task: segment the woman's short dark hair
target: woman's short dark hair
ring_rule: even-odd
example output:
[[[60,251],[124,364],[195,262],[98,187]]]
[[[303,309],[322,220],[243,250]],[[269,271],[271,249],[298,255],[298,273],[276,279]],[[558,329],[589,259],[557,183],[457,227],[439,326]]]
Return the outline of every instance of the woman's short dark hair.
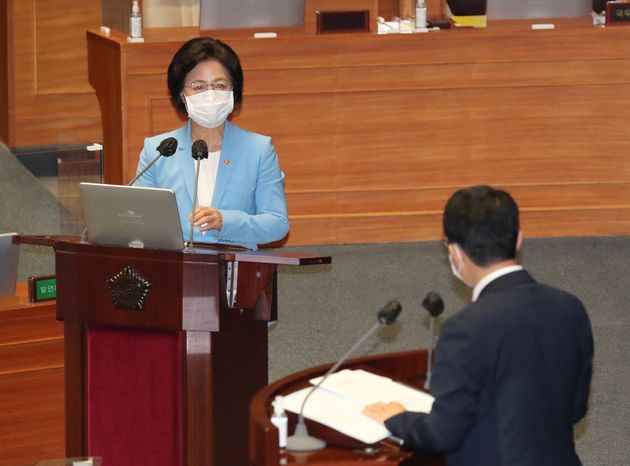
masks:
[[[448,201],[444,211],[443,220],[444,230],[447,242],[459,244],[474,263],[479,266],[486,266],[506,260],[515,258],[519,226],[519,213],[517,204],[507,192],[482,185],[456,191]]]
[[[168,68],[167,81],[172,100],[176,108],[184,114],[187,114],[184,101],[181,96],[183,90],[185,79],[189,72],[201,62],[209,60],[216,60],[224,67],[229,74],[232,83],[235,109],[239,108],[242,102],[243,82],[243,74],[239,58],[232,48],[220,40],[207,37],[199,37],[190,40],[183,44],[173,57]]]

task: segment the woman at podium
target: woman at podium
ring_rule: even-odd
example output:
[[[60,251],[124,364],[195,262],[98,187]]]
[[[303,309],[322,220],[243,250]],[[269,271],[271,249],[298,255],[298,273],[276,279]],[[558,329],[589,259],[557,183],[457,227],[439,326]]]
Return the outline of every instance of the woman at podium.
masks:
[[[289,228],[284,185],[284,179],[271,138],[242,129],[228,121],[231,114],[241,106],[244,77],[239,58],[230,46],[218,40],[200,36],[187,42],[174,55],[168,69],[168,87],[172,101],[179,112],[189,117],[185,125],[172,131],[146,138],[138,166],[139,173],[157,157],[159,144],[169,138],[177,139],[177,148],[172,156],[161,156],[138,180],[136,185],[172,189],[176,195],[182,229],[185,239],[189,241],[191,221],[194,227],[193,241],[237,245],[255,249],[261,244],[281,240],[287,233]],[[205,141],[208,157],[200,160],[197,190],[197,204],[193,206],[196,184],[196,162],[193,158],[193,140],[196,149],[204,146],[197,141]]]

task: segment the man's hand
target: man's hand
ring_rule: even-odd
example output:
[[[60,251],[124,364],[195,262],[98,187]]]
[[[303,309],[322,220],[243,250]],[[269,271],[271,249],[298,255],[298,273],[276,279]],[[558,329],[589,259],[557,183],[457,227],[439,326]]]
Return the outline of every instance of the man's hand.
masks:
[[[379,402],[366,406],[362,411],[362,413],[374,420],[382,424],[388,419],[393,416],[401,413],[407,410],[400,403],[394,402],[387,403]]]

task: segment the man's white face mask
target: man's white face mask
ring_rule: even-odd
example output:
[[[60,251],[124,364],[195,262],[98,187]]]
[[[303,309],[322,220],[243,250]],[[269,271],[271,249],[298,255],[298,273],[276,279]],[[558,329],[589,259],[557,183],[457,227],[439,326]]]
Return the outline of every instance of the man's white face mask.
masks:
[[[466,283],[463,278],[459,271],[456,267],[454,263],[453,259],[449,251],[448,257],[452,273],[454,276],[465,284],[467,284]],[[462,259],[461,252],[458,245],[453,245],[453,249],[455,250],[455,253],[460,264],[462,263]]]
[[[201,93],[189,96],[184,95],[187,112],[189,117],[197,124],[205,128],[217,128],[223,124],[234,108],[234,102],[233,91],[218,91],[210,89]]]

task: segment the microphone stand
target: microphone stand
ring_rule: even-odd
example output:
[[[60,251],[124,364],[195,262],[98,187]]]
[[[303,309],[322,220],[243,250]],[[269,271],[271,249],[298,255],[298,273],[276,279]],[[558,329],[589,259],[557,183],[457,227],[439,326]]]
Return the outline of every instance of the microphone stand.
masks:
[[[378,313],[378,320],[342,357],[338,362],[331,367],[314,387],[308,392],[301,405],[297,423],[295,429],[294,434],[287,439],[287,450],[292,451],[312,451],[324,449],[326,445],[325,441],[309,435],[304,416],[304,408],[308,399],[323,383],[327,378],[339,368],[358,347],[382,325],[389,325],[394,322],[401,310],[401,306],[397,301],[392,301],[383,309]]]
[[[424,387],[429,392],[432,374],[433,356],[433,351],[435,340],[435,332],[434,330],[436,317],[442,313],[444,309],[444,304],[441,297],[438,293],[431,291],[426,296],[422,302],[422,306],[430,313],[430,343],[427,354],[427,370]]]
[[[192,150],[192,157],[196,160],[195,179],[195,183],[192,206],[192,215],[194,216],[195,209],[197,204],[198,189],[198,185],[201,159],[208,159],[208,148],[206,142],[203,140],[198,140],[193,143]],[[185,247],[188,249],[193,249],[194,221],[190,221],[189,240]]]
[[[127,186],[131,186],[149,169],[153,166],[162,155],[163,154],[158,154],[150,163],[127,184]]]
[[[148,165],[127,184],[127,186],[131,186],[147,171],[155,164],[160,157],[169,157],[174,154],[174,153],[177,148],[178,143],[176,139],[172,137],[162,140],[157,148],[158,154]]]
[[[427,358],[427,371],[424,386],[425,390],[429,391],[432,374],[433,356],[432,356],[434,344],[434,329],[435,317],[431,316],[430,319],[430,344],[428,349]]]

